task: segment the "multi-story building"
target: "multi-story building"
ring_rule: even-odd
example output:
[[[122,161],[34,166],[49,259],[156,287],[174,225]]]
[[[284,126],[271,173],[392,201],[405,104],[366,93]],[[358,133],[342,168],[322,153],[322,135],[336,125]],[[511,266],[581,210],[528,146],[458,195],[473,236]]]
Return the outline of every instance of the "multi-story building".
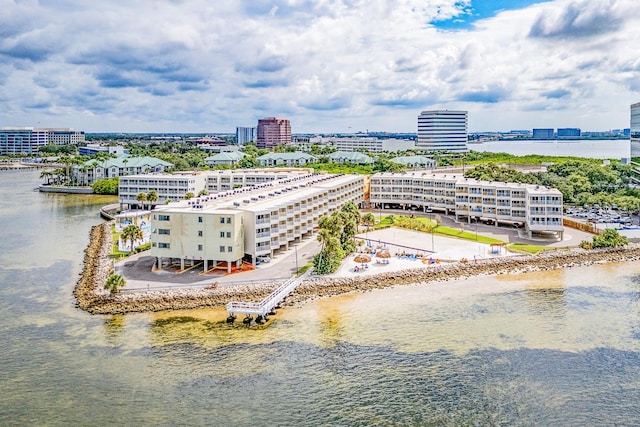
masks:
[[[549,140],[554,139],[555,134],[553,128],[534,128],[532,132],[532,139],[537,140]]]
[[[287,145],[291,145],[291,129],[290,122],[288,119],[273,117],[267,117],[269,118],[259,119],[257,129],[257,148],[263,148],[270,149],[282,144]]]
[[[309,169],[295,168],[293,169],[246,169],[188,172],[177,172],[173,174],[158,173],[121,176],[119,180],[119,202],[122,209],[141,209],[148,206],[152,207],[186,199],[187,192],[197,196],[202,192],[211,193],[216,193],[239,189],[244,187],[261,185],[279,180],[292,179],[311,175],[313,171]],[[140,202],[136,199],[139,193],[148,193],[154,190],[159,198],[154,202]]]
[[[631,157],[636,158],[640,157],[640,102],[630,105],[630,129],[631,151]]]
[[[66,128],[44,128],[22,127],[6,127],[0,129],[0,155],[23,154],[33,154],[38,152],[41,147],[51,144],[60,145],[81,143],[85,141],[85,137],[84,132],[74,130]]]
[[[86,146],[82,146],[78,147],[78,154],[82,156],[92,156],[101,153],[113,154],[118,156],[130,153],[124,147],[119,145],[115,146],[110,146],[98,144],[87,144]]]
[[[173,167],[173,164],[157,158],[145,156],[139,157],[130,157],[126,155],[100,161],[96,159],[89,160],[81,165],[75,165],[71,171],[75,181],[84,185],[91,185],[97,180],[141,174],[156,173],[162,173],[166,170]]]
[[[243,145],[247,143],[256,141],[256,127],[236,127],[236,141],[238,145]]]
[[[49,143],[51,144],[60,145],[77,144],[85,142],[85,133],[82,131],[76,131],[72,129],[68,128],[51,128],[46,130],[50,131],[49,132]]]
[[[317,158],[309,154],[302,152],[297,152],[291,153],[288,152],[284,153],[270,153],[257,157],[257,160],[261,166],[303,166],[317,161]]]
[[[407,139],[380,139],[377,137],[325,137],[318,136],[310,138],[309,144],[329,145],[333,146],[339,151],[350,152],[359,151],[375,153],[379,153],[384,151],[389,152],[393,152],[411,150],[415,149],[416,145],[415,141]]]
[[[183,200],[188,192],[197,195],[206,188],[206,174],[199,172],[180,172],[173,174],[166,174],[162,173],[121,176],[118,181],[118,190],[119,202],[122,210],[133,209],[143,209],[143,205],[152,207],[169,202]],[[159,199],[153,202],[141,202],[137,200],[138,194],[143,193],[147,194],[151,191],[155,191]]]
[[[429,151],[447,151],[466,152],[468,140],[468,111],[463,111],[436,110],[432,111],[422,111],[418,118],[418,139],[416,145],[417,149]]]
[[[564,138],[579,138],[581,135],[581,129],[579,128],[558,128],[557,131],[557,137],[561,139]]]
[[[157,207],[152,216],[151,255],[157,258],[158,266],[168,262],[180,262],[182,269],[187,264],[203,262],[205,272],[211,268],[226,268],[229,272],[234,265],[239,266],[245,258],[255,263],[257,257],[267,255],[273,257],[280,251],[288,249],[290,245],[312,235],[319,218],[340,209],[345,203],[352,201],[358,204],[363,201],[364,176],[360,175],[314,175],[296,176],[250,187],[239,188]]]
[[[396,207],[404,209],[428,211],[439,211],[448,214],[455,214],[456,218],[470,222],[484,220],[500,223],[523,225],[531,238],[533,233],[555,233],[562,240],[563,230],[563,201],[562,194],[559,190],[547,187],[527,184],[481,181],[457,175],[426,172],[412,172],[408,173],[379,173],[372,176],[370,183],[370,202],[377,207]]]
[[[278,181],[312,176],[314,170],[302,168],[282,168],[278,169],[249,169],[227,170],[211,171],[206,173],[206,190],[210,193],[218,193],[250,186],[257,186]]]

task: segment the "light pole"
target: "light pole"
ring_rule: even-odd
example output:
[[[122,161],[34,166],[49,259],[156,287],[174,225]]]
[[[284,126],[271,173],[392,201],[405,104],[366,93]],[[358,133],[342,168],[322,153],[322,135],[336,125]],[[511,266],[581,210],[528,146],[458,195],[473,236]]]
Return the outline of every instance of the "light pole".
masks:
[[[298,258],[297,249],[297,245],[294,245],[295,258],[296,274],[297,277],[299,269],[298,266]]]
[[[434,226],[432,218],[432,209],[428,207],[427,208],[427,213],[429,213],[430,224],[431,230],[431,234],[432,252],[435,252],[434,243]]]

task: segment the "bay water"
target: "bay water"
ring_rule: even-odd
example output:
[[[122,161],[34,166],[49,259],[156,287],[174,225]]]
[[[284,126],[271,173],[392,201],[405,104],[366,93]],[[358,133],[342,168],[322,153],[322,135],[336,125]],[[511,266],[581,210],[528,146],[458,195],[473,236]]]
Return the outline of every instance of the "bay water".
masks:
[[[39,183],[39,172],[33,171],[0,171],[1,220],[0,262],[0,425],[104,426],[109,425],[403,426],[452,425],[638,425],[640,414],[640,264],[629,262],[544,272],[472,278],[435,284],[418,284],[318,300],[280,311],[266,329],[226,324],[223,308],[94,317],[76,308],[72,292],[80,272],[90,226],[100,223],[99,206],[114,202],[113,197],[45,194],[32,191]]]

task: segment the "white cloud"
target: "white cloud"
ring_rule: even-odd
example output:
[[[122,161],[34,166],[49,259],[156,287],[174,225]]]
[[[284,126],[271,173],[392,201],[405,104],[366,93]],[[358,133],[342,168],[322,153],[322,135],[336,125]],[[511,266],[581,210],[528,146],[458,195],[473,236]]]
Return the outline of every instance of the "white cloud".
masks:
[[[321,132],[365,129],[416,132],[416,117],[422,109],[453,108],[469,109],[471,130],[577,126],[586,130],[628,126],[628,104],[640,100],[640,66],[632,51],[640,38],[640,4],[634,0],[557,0],[533,5],[525,9],[505,11],[477,22],[468,30],[442,31],[433,26],[434,21],[466,16],[474,1],[438,0],[322,0],[251,0],[231,2],[149,0],[97,2],[19,2],[0,0],[0,99],[5,107],[0,112],[0,125],[32,125],[69,126],[87,131],[232,132],[236,126],[253,124],[261,117],[275,115],[291,118],[293,132]]]

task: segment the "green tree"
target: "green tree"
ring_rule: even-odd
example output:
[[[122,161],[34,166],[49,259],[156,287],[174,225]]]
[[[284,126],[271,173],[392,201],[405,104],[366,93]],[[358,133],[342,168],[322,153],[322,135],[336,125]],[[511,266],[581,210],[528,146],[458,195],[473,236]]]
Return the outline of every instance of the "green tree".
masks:
[[[185,200],[189,200],[193,198],[195,196],[193,192],[187,192],[184,197]]]
[[[120,288],[126,286],[125,278],[117,274],[113,274],[108,277],[104,286],[104,289],[109,291],[112,296],[120,291]]]
[[[97,181],[92,185],[94,193],[98,194],[113,195],[118,195],[118,178],[101,179]]]
[[[604,230],[603,234],[594,236],[592,246],[594,248],[608,248],[624,246],[628,245],[628,239],[624,236],[620,235],[616,229],[609,228]]]
[[[144,202],[148,201],[147,194],[143,192],[141,192],[137,194],[136,199],[140,204],[142,208],[143,210],[144,208]]]
[[[208,190],[204,189],[203,189],[198,192],[198,196],[205,196],[209,194]]]
[[[136,225],[129,225],[122,230],[121,235],[122,240],[130,242],[129,248],[130,252],[134,252],[134,242],[143,238],[143,234],[141,228]]]
[[[158,199],[159,197],[156,191],[154,190],[150,190],[147,194],[147,200],[149,203],[149,209],[153,209],[153,206]]]
[[[375,224],[375,216],[370,211],[362,216],[362,222],[367,228],[367,230]]]

